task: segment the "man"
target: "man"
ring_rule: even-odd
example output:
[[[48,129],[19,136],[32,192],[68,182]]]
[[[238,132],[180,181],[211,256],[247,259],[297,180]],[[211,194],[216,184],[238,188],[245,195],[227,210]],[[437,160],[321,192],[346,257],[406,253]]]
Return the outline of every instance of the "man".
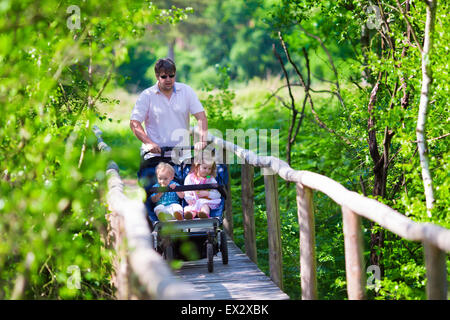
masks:
[[[175,168],[175,179],[182,184],[182,175],[180,166],[172,161],[171,154],[161,154],[161,146],[170,147],[190,145],[189,132],[189,118],[191,113],[197,120],[200,134],[199,139],[194,146],[196,150],[203,150],[206,146],[208,126],[206,115],[203,107],[193,89],[186,84],[175,82],[176,70],[175,64],[170,58],[157,60],[155,67],[156,84],[141,93],[132,111],[130,119],[130,127],[134,134],[143,144],[141,150],[142,160],[138,175],[140,182],[147,191],[156,181],[155,168],[159,162],[167,162]],[[146,200],[147,209],[151,209],[151,201]],[[141,123],[145,121],[145,130]],[[154,221],[155,216],[151,215]]]
[[[175,82],[176,71],[176,67],[174,63],[171,59],[167,58],[158,60],[155,66],[155,74],[158,82],[153,86],[143,91],[139,97],[134,107],[131,115],[130,126],[137,138],[143,142],[143,148],[144,152],[150,151],[150,156],[166,156],[161,154],[160,146],[168,146],[172,147],[178,145],[184,141],[190,143],[186,136],[189,131],[189,115],[192,113],[197,120],[200,131],[200,139],[195,145],[196,150],[204,149],[206,145],[208,126],[206,115],[204,109],[192,88],[183,83]],[[141,123],[145,121],[145,132]]]

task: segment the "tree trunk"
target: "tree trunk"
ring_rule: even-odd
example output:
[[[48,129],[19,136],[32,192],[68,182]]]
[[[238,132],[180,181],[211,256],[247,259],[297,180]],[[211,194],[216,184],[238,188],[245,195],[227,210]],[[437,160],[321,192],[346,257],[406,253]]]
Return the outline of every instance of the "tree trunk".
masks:
[[[362,25],[360,41],[361,45],[361,49],[364,61],[363,60],[364,69],[363,69],[361,74],[362,80],[362,85],[367,87],[370,83],[370,72],[367,66],[367,51],[370,50],[370,31],[366,24]]]
[[[168,58],[169,58],[173,61],[175,62],[175,51],[174,53],[175,47],[175,39],[171,40],[168,44]]]
[[[369,117],[368,122],[368,137],[369,151],[374,164],[373,172],[374,174],[374,184],[372,194],[375,197],[379,197],[384,198],[386,195],[386,187],[389,164],[389,149],[394,132],[387,127],[385,127],[383,143],[383,154],[379,153],[375,126],[375,122],[372,112],[376,102],[376,98],[380,84],[380,75],[377,82],[372,90],[369,101],[368,108]],[[384,268],[381,262],[382,255],[381,252],[376,252],[384,246],[384,229],[376,232],[371,232],[370,249],[370,265],[377,265],[380,269],[382,277],[384,274]],[[375,228],[375,223],[371,221],[371,229]]]
[[[430,88],[432,81],[430,58],[432,43],[432,36],[434,29],[434,25],[436,12],[437,2],[436,0],[428,0],[430,1],[425,1],[427,8],[424,43],[422,54],[422,84],[416,133],[421,167],[422,169],[422,177],[424,186],[424,190],[426,199],[427,215],[431,218],[431,211],[435,202],[433,190],[432,180],[429,168],[429,153],[426,140],[426,120],[429,102]]]

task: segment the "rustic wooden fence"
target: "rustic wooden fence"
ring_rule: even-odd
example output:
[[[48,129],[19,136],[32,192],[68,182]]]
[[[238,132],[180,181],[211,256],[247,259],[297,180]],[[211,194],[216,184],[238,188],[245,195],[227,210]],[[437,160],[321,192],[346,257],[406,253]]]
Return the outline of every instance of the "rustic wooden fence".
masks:
[[[377,201],[348,190],[337,182],[325,176],[308,171],[294,170],[285,162],[275,157],[267,156],[259,156],[230,142],[209,134],[208,138],[218,150],[223,150],[223,154],[232,153],[241,159],[242,199],[245,245],[245,251],[252,261],[257,262],[255,229],[253,205],[253,178],[255,166],[264,170],[268,231],[270,277],[281,289],[283,285],[280,216],[278,200],[278,176],[284,180],[295,183],[297,194],[297,204],[300,240],[300,255],[302,300],[317,299],[317,289],[313,190],[320,191],[328,196],[342,208],[347,289],[349,299],[365,299],[366,273],[364,269],[361,217],[368,219],[407,240],[422,242],[424,246],[427,282],[427,299],[447,299],[447,283],[446,252],[450,252],[450,230],[430,223],[417,223],[389,207]],[[195,300],[195,296],[184,294],[192,289],[188,285],[174,280],[169,275],[170,271],[161,258],[149,245],[150,231],[144,227],[145,209],[142,203],[130,202],[123,194],[117,165],[111,163],[108,168],[108,203],[119,218],[119,222],[111,221],[112,228],[120,235],[122,231],[113,225],[125,226],[128,248],[135,248],[130,252],[129,260],[131,268],[148,295],[159,298],[185,299],[187,295]],[[233,228],[230,196],[224,215],[224,226],[229,235],[233,236]],[[120,283],[128,281],[130,272],[122,271],[129,276],[121,276],[120,270],[125,269],[119,262],[117,276],[125,279],[116,281]],[[99,148],[105,145],[101,139],[101,133],[98,129],[96,134],[99,139]],[[122,298],[129,298],[129,292],[118,294]],[[118,250],[125,250],[119,246]]]
[[[119,174],[119,169],[116,163],[112,161],[107,166],[107,175],[108,191],[107,196],[108,212],[107,217],[109,224],[109,243],[115,249],[116,255],[113,265],[114,269],[113,282],[117,290],[116,297],[120,299],[173,299],[177,300],[196,299],[195,292],[191,286],[174,277],[169,267],[160,255],[151,247],[151,233],[146,218],[147,214],[143,201],[133,200],[126,197],[123,191],[124,185]],[[100,151],[109,152],[111,148],[103,140],[99,128],[94,126],[94,132],[98,140],[98,147]]]
[[[447,282],[446,253],[450,251],[450,230],[430,223],[421,223],[415,222],[386,205],[347,189],[337,182],[325,176],[312,172],[292,169],[286,162],[271,156],[258,156],[253,152],[209,134],[208,140],[218,148],[235,154],[241,160],[242,200],[245,247],[247,255],[255,262],[257,261],[253,204],[253,186],[254,166],[263,169],[266,199],[270,277],[282,289],[282,261],[280,219],[277,182],[279,177],[286,181],[295,183],[297,194],[297,207],[299,227],[301,279],[302,299],[317,299],[317,289],[313,190],[320,191],[328,196],[342,208],[347,287],[348,299],[364,299],[366,283],[363,256],[363,240],[361,222],[361,216],[377,223],[384,228],[407,240],[422,242],[424,247],[427,283],[426,291],[428,299],[447,299]],[[233,220],[228,209],[225,213],[225,220]],[[233,230],[227,230],[230,235]],[[233,225],[229,221],[227,225]]]

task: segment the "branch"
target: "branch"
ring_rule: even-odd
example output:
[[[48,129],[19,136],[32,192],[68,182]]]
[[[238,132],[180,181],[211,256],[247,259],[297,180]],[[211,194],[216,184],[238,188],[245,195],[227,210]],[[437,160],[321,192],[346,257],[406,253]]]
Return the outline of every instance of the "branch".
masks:
[[[324,44],[320,37],[317,36],[312,34],[307,31],[300,25],[298,25],[301,30],[307,35],[317,40],[320,44],[323,49],[327,55],[328,59],[336,78],[335,84],[337,88],[337,91],[341,96],[340,91],[339,79],[338,75],[337,70],[335,66],[332,58],[330,53]]]
[[[319,117],[316,111],[315,111],[313,102],[310,96],[309,97],[309,101],[311,106],[311,110],[315,118],[318,123],[318,125],[332,134],[336,135],[339,138],[345,142],[346,144],[351,146],[351,141],[346,138],[347,137],[342,136],[337,133],[332,129],[327,126]]]
[[[267,98],[265,102],[260,105],[261,106],[263,106],[269,102],[273,97],[277,97],[276,94],[282,89],[288,87],[288,85],[283,85],[277,89]],[[297,83],[291,83],[290,86],[298,86],[302,87],[302,85]],[[291,109],[290,107],[287,108]]]
[[[285,44],[284,40],[280,31],[278,33],[279,38],[285,53],[287,57],[289,62],[290,62],[300,79],[301,83],[305,89],[306,93],[308,91],[309,87],[305,82],[303,75],[301,73],[297,67],[297,66],[292,60],[288,50]]]
[[[369,148],[370,154],[375,164],[379,163],[380,157],[377,142],[376,136],[376,132],[374,128],[374,123],[372,111],[376,100],[376,96],[379,88],[380,82],[380,78],[381,74],[380,72],[379,77],[379,78],[372,90],[369,100],[368,107],[369,118],[368,119],[368,130]]]
[[[284,74],[286,78],[287,85],[288,87],[289,95],[291,99],[292,110],[295,110],[295,105],[294,103],[295,101],[292,94],[289,78],[289,76],[285,68],[282,60],[280,55],[278,53],[275,48],[275,46],[273,43],[273,51],[275,55],[279,61],[282,68]]]
[[[423,49],[421,45],[411,24],[406,13],[403,10],[398,0],[396,0],[396,4],[404,19],[410,29],[415,42],[421,53],[423,52]]]

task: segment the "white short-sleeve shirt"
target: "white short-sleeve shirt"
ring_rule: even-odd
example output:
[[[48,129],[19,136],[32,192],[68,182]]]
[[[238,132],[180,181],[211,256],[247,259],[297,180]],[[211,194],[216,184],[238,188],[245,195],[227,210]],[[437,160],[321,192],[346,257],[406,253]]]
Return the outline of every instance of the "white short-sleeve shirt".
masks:
[[[145,122],[145,129],[147,134],[151,140],[160,146],[177,146],[189,144],[189,120],[190,114],[194,114],[205,111],[195,92],[191,87],[183,83],[175,82],[173,91],[170,100],[159,90],[158,84],[146,89],[140,94],[132,111],[130,120],[136,120],[140,122]],[[148,154],[152,156],[159,154]]]

